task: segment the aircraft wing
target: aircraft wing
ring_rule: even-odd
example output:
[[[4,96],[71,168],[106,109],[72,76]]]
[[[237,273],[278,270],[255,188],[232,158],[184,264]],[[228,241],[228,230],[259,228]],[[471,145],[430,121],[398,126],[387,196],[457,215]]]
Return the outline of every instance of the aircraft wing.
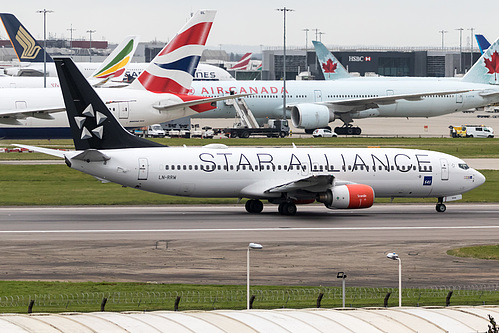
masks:
[[[65,107],[52,107],[54,108],[34,109],[21,109],[2,111],[0,113],[0,123],[12,124],[16,123],[18,119],[24,119],[28,117],[32,117],[41,119],[45,119],[49,120],[53,119],[51,113],[61,112],[65,111]]]
[[[399,100],[404,100],[413,101],[422,100],[424,97],[437,95],[442,96],[468,92],[471,90],[459,90],[435,92],[431,92],[412,94],[403,94],[374,97],[357,98],[322,102],[318,102],[317,104],[322,104],[327,106],[331,109],[338,113],[344,113],[360,111],[379,107],[381,105],[387,105],[395,103]]]
[[[198,105],[202,104],[213,103],[219,101],[245,97],[252,94],[235,94],[233,95],[229,95],[211,98],[203,98],[186,101],[179,103],[160,105],[153,105],[154,108],[160,111],[168,111],[172,109],[176,109],[184,107],[189,107]]]

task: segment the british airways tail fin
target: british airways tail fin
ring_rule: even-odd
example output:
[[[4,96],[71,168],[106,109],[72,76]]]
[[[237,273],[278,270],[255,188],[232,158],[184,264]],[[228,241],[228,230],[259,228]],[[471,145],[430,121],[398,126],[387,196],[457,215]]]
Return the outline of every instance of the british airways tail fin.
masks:
[[[215,10],[200,10],[186,23],[178,33],[159,53],[137,79],[132,82],[130,88],[135,89],[145,89],[152,92],[159,93],[165,93],[186,94],[190,88],[195,72],[211,29],[216,12]]]
[[[231,70],[248,70],[249,64],[251,59],[252,53],[247,53],[232,67],[228,69]]]
[[[488,41],[483,35],[479,34],[475,34],[475,37],[481,53],[482,54],[490,47],[490,43]]]
[[[123,76],[127,66],[131,61],[137,47],[138,43],[138,36],[132,35],[126,37],[113,51],[93,73],[90,78],[95,79],[102,79],[117,78]]]
[[[121,125],[111,113],[84,76],[79,71],[73,62],[70,58],[56,58],[55,63],[58,75],[73,139],[76,150],[133,148],[163,146],[160,144],[134,136],[121,126]]]
[[[470,82],[486,84],[492,84],[496,85],[499,84],[499,80],[497,76],[499,72],[499,38],[496,41],[492,43],[490,47],[486,50],[473,66],[466,74],[462,79],[463,81]]]
[[[20,62],[44,62],[44,53],[43,48],[14,15],[9,13],[0,13],[0,18],[10,39],[12,45]],[[53,62],[52,58],[47,53],[46,58],[46,62]]]
[[[327,80],[333,80],[351,77],[344,67],[324,45],[324,44],[318,41],[311,41],[314,45],[316,52],[317,57],[326,81]]]

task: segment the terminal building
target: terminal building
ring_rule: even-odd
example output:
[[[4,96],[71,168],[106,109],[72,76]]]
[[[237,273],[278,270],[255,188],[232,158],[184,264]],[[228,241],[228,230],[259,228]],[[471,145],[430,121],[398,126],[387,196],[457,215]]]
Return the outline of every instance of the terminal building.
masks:
[[[361,76],[370,76],[374,75],[387,76],[432,77],[449,77],[462,76],[481,55],[480,52],[459,51],[459,48],[399,48],[395,49],[389,48],[333,48],[327,47],[350,73]],[[286,49],[286,79],[294,80],[299,73],[309,72],[312,79],[322,80],[324,78],[314,49]],[[280,80],[283,76],[283,48],[270,48],[263,51],[263,65],[262,80]]]

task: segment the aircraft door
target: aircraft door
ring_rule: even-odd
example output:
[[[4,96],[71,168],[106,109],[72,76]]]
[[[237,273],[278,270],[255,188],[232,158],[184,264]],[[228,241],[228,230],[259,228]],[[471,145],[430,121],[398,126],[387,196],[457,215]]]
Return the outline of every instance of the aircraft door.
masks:
[[[441,180],[449,180],[449,174],[448,163],[447,159],[440,159],[441,169]]]
[[[461,94],[457,94],[456,97],[456,103],[461,104],[463,103],[463,95]]]
[[[320,90],[314,90],[314,94],[315,102],[321,102],[322,100],[322,91]]]
[[[139,158],[138,163],[139,161],[138,180],[147,180],[148,176],[148,160],[145,158]]]
[[[129,117],[129,102],[119,102],[118,105],[119,115],[119,119],[128,119]]]

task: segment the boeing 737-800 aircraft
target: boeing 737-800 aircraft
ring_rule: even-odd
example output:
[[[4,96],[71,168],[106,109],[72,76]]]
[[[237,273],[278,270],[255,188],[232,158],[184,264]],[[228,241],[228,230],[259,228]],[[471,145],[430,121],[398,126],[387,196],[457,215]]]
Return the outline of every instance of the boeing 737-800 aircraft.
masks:
[[[462,79],[409,78],[348,78],[330,81],[287,81],[287,114],[292,120],[294,127],[309,129],[325,127],[337,118],[346,124],[341,134],[360,134],[360,128],[351,126],[354,119],[374,117],[432,117],[483,106],[499,102],[499,81],[497,77],[498,70],[493,60],[499,56],[499,42],[497,39]],[[237,81],[235,82],[194,82],[191,90],[193,94],[212,97],[223,96],[231,92],[253,94],[244,99],[258,121],[263,123],[266,118],[281,117],[283,113],[283,81]],[[236,113],[233,106],[218,102],[218,109],[194,117],[209,118],[234,117]],[[331,65],[331,68],[339,68]]]
[[[484,183],[485,177],[460,159],[446,154],[424,150],[372,148],[229,148],[224,145],[214,144],[199,148],[180,148],[168,147],[131,135],[116,120],[70,59],[55,59],[76,151],[65,151],[21,145],[20,146],[65,159],[67,166],[104,180],[147,191],[169,195],[202,197],[249,198],[246,204],[246,210],[251,213],[260,213],[263,208],[262,199],[279,205],[279,212],[284,215],[295,215],[297,203],[322,202],[327,208],[352,209],[367,208],[372,205],[375,197],[438,197],[437,211],[442,212],[446,209],[444,202],[461,198],[461,194]]]

